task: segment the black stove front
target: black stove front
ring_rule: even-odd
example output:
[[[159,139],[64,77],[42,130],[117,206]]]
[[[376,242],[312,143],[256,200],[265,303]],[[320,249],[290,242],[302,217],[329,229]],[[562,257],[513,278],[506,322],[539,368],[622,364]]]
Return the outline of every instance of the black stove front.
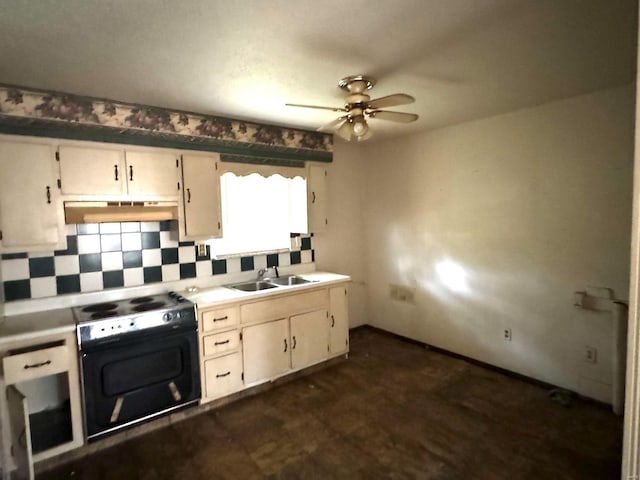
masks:
[[[76,310],[80,343],[86,432],[89,441],[184,407],[197,404],[201,395],[195,308],[190,302],[176,302],[171,298],[143,297],[152,299],[138,302],[129,300],[91,306]]]

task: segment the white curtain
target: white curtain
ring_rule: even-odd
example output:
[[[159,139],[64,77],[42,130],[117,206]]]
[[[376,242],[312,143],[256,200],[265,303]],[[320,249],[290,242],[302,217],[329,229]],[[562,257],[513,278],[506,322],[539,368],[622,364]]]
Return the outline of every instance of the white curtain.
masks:
[[[282,251],[290,249],[290,232],[305,233],[307,228],[306,180],[300,176],[285,177],[279,173],[263,176],[268,171],[261,168],[261,173],[255,173],[255,166],[246,165],[249,169],[244,170],[243,174],[238,174],[238,168],[234,168],[235,174],[228,171],[221,176],[221,200],[223,227],[223,238],[211,241],[212,253],[216,256],[247,254]],[[281,169],[283,167],[268,167],[270,173],[273,168]],[[302,173],[301,169],[290,169]]]

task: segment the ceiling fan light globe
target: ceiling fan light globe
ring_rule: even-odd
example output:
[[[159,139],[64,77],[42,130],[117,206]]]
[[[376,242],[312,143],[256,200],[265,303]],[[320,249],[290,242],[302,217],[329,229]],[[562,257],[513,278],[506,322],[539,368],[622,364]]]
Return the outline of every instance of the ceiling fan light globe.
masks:
[[[357,137],[361,137],[365,135],[368,131],[368,126],[366,121],[363,117],[359,117],[353,120],[353,135]]]

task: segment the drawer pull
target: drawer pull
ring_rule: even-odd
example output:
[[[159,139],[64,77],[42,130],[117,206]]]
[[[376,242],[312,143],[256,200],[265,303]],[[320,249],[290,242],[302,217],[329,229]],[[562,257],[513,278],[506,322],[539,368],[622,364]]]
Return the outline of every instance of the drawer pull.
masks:
[[[228,315],[225,316],[217,318],[213,318],[213,322],[223,321],[228,319]]]
[[[229,371],[223,374],[217,374],[216,377],[217,378],[225,377],[229,375],[230,375],[231,372]]]
[[[228,339],[224,341],[214,342],[214,344],[215,346],[222,345],[230,343],[230,340]]]
[[[24,369],[38,368],[41,367],[48,365],[52,363],[51,360],[48,360],[43,362],[32,364],[30,364],[24,365]]]

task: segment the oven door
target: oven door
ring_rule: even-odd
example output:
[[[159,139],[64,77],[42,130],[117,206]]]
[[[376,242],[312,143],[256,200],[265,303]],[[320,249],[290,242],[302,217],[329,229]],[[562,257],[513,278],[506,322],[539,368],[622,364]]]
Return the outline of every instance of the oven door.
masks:
[[[188,404],[197,403],[200,397],[200,389],[197,332],[192,330],[161,333],[94,347],[82,353],[83,385],[87,439],[92,440],[99,436],[125,428]]]

